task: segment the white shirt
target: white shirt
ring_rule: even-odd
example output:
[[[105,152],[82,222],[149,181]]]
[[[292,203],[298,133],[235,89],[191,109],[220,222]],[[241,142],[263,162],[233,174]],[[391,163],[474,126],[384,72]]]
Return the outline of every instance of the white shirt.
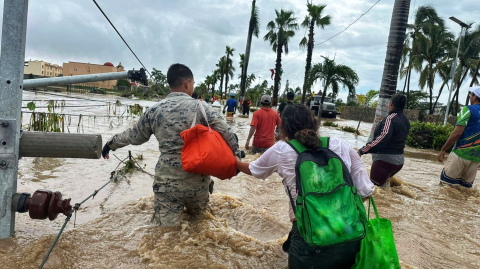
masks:
[[[294,201],[296,201],[297,194],[296,191],[296,183],[295,166],[298,155],[290,145],[283,141],[280,141],[265,152],[260,158],[250,164],[249,168],[253,176],[260,179],[265,179],[276,172],[283,178],[283,183],[287,193],[287,185]],[[371,196],[375,188],[373,184],[370,180],[365,167],[361,159],[353,148],[345,141],[338,138],[330,137],[329,148],[341,158],[350,173],[357,191],[362,198]],[[293,221],[295,216],[290,204],[289,212],[290,220]]]

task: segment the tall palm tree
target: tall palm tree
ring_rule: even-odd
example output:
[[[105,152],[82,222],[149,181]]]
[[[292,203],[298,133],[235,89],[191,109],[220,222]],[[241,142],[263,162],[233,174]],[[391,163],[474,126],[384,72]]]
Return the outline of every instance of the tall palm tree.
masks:
[[[410,5],[410,0],[395,0],[392,15],[385,62],[382,79],[379,97],[377,105],[373,128],[370,134],[369,141],[373,140],[373,131],[378,123],[389,114],[386,108],[388,105],[392,96],[396,93],[396,89],[400,62],[405,38],[406,28],[408,20]]]
[[[222,56],[219,60],[219,61],[216,65],[218,69],[218,72],[220,76],[220,84],[219,88],[220,92],[223,92],[223,84],[225,72],[226,72],[227,60],[225,56]],[[222,96],[221,97],[222,99]]]
[[[258,38],[259,36],[260,31],[259,27],[260,25],[259,14],[258,16],[259,11],[257,7],[255,7],[256,0],[253,0],[252,3],[251,15],[249,23],[249,27],[248,31],[246,48],[245,53],[245,59],[243,67],[241,71],[241,85],[240,83],[241,90],[240,94],[241,98],[244,96],[246,88],[246,84],[247,72],[250,55],[251,45],[252,41],[252,37],[253,35]]]
[[[219,79],[220,78],[220,74],[218,70],[217,70],[213,71],[213,72],[211,76],[212,80],[212,99],[215,95],[215,85]]]
[[[275,73],[274,88],[272,101],[272,105],[275,106],[277,105],[278,94],[280,81],[281,61],[281,57],[283,50],[288,54],[288,43],[293,36],[295,35],[295,31],[299,29],[296,19],[293,11],[286,11],[282,9],[279,11],[275,10],[276,14],[276,18],[274,21],[270,21],[267,25],[267,30],[270,30],[264,37],[264,41],[268,41],[272,47],[273,51],[277,53]]]
[[[239,64],[240,70],[242,73],[243,71],[245,59],[245,54],[239,54],[240,58]],[[241,73],[238,75],[238,79],[242,80],[241,79],[243,74]],[[241,84],[238,86],[241,87]]]
[[[233,56],[233,52],[236,50],[233,48],[228,47],[230,46],[226,46],[226,52],[225,50],[226,56],[226,67],[225,90],[225,98],[226,98],[228,86],[229,75],[231,74],[231,77],[233,77],[233,71],[235,71],[235,67],[234,69],[232,58],[231,60],[230,56]]]
[[[429,93],[429,114],[433,114],[433,90],[435,78],[443,64],[447,64],[449,53],[449,49],[453,43],[453,35],[448,30],[441,26],[435,25],[430,25],[425,28],[425,34],[418,34],[417,37],[419,56],[414,58],[414,62],[425,63],[425,65],[418,70],[420,73],[419,86],[423,89],[427,86]]]
[[[472,79],[475,76],[473,72],[476,68],[477,63],[479,58],[480,48],[480,25],[476,25],[478,26],[472,30],[471,28],[467,29],[463,38],[460,44],[460,48],[458,57],[459,61],[454,78],[456,88],[454,96],[452,100],[455,100],[455,110],[452,111],[455,116],[458,109],[458,98],[459,90],[464,80],[470,71]],[[456,49],[454,45],[451,46],[452,53]],[[457,44],[458,40],[454,42]]]
[[[331,23],[331,17],[328,15],[322,17],[322,13],[326,5],[314,5],[310,2],[307,1],[307,6],[308,14],[305,18],[301,25],[305,28],[309,29],[308,41],[306,36],[301,40],[300,45],[301,48],[307,48],[307,54],[304,79],[302,99],[301,103],[304,104],[306,96],[308,83],[308,76],[311,66],[313,49],[314,45],[314,32],[315,26],[323,28]]]
[[[341,85],[349,90],[349,95],[355,95],[355,88],[359,81],[358,76],[354,70],[347,66],[342,64],[336,64],[334,60],[322,56],[325,62],[316,64],[311,68],[309,76],[308,87],[311,87],[314,82],[319,79],[325,82],[323,90],[322,97],[319,108],[323,107],[324,100],[328,89],[331,88],[334,95],[336,96]],[[321,110],[318,111],[319,118],[321,118]]]
[[[443,27],[445,24],[443,19],[439,17],[437,13],[433,7],[428,5],[424,5],[419,7],[415,13],[415,18],[413,24],[408,24],[406,29],[410,30],[407,36],[408,37],[405,43],[404,50],[409,51],[403,55],[404,59],[408,56],[408,64],[404,70],[404,66],[405,60],[402,61],[402,67],[401,69],[405,71],[400,73],[400,78],[405,77],[405,85],[407,88],[407,108],[409,108],[409,101],[410,85],[411,71],[414,69],[420,69],[421,63],[418,65],[418,61],[413,61],[413,57],[419,54],[418,44],[416,41],[416,37],[421,33],[428,32],[428,26],[432,25],[437,25]],[[408,41],[411,40],[411,46],[408,46],[410,42]],[[417,64],[415,67],[414,64]],[[405,92],[405,86],[404,89]]]

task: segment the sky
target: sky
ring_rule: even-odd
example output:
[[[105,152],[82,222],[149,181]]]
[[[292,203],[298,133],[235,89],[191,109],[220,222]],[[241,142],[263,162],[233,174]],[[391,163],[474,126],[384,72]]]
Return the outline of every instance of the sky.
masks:
[[[212,73],[219,58],[223,56],[227,45],[235,49],[233,62],[236,69],[232,83],[238,83],[240,53],[245,51],[251,5],[251,0],[97,0],[98,3],[150,72],[154,67],[165,73],[170,65],[179,62],[191,67],[197,84]],[[126,69],[140,69],[140,65],[91,0],[29,0],[29,6],[25,60],[42,60],[58,64],[70,61],[97,63],[111,62],[116,66],[120,61]],[[369,12],[347,30],[324,44],[315,46],[313,54],[313,63],[321,62],[324,55],[335,59],[336,63],[347,65],[357,72],[360,82],[356,89],[357,93],[365,93],[371,89],[379,90],[383,71],[388,35],[394,0],[381,0]],[[300,26],[307,13],[305,0],[257,0],[260,18],[260,37],[253,39],[248,73],[255,73],[262,81],[266,79],[272,85],[269,69],[274,68],[276,56],[268,42],[263,41],[267,23],[275,18],[275,9],[293,10]],[[369,9],[378,0],[313,0],[313,4],[326,4],[325,15],[331,15],[331,25],[315,29],[315,43],[319,43],[343,30]],[[478,22],[478,0],[461,0],[456,2],[444,0],[411,0],[410,22],[415,9],[422,5],[431,4],[447,22],[447,27],[457,36],[461,27],[447,19],[452,15],[465,22]],[[282,56],[283,69],[282,86],[287,79],[291,88],[303,85],[306,54],[297,46],[307,32],[301,26],[289,43],[290,53]],[[461,89],[460,100],[464,101],[471,78],[467,78]],[[411,90],[418,90],[418,76],[412,73]],[[446,102],[447,91],[441,95],[440,102]],[[345,100],[348,93],[344,89],[339,96]],[[435,92],[440,88],[440,79],[436,79]],[[322,86],[318,82],[313,89],[316,93]],[[398,82],[398,88],[403,89],[403,80]],[[3,10],[3,0],[0,5]]]

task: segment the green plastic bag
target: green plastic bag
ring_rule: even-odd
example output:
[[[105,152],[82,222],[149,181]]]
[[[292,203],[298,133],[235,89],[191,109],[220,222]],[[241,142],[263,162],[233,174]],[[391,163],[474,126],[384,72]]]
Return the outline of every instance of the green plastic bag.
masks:
[[[380,218],[372,196],[369,201],[368,216],[368,221],[366,225],[366,236],[361,242],[361,247],[356,256],[356,262],[351,269],[401,269],[395,245],[391,221],[384,218]],[[370,220],[370,204],[372,204],[377,218],[371,219]]]

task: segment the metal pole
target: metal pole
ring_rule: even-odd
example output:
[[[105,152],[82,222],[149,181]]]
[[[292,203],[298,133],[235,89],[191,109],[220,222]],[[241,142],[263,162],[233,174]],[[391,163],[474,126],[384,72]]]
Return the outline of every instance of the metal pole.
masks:
[[[17,187],[18,162],[21,119],[22,91],[23,83],[25,51],[26,32],[27,22],[28,0],[4,0],[3,19],[0,64],[0,239],[11,237],[14,231],[15,219],[15,215],[11,210],[12,196],[16,193]]]
[[[116,80],[130,78],[129,76],[131,71],[123,71],[121,72],[103,73],[87,75],[69,76],[59,77],[55,77],[36,79],[32,79],[24,80],[23,88],[26,89],[38,87],[52,86],[57,85],[63,85],[70,84],[83,83],[80,88],[80,90],[87,87],[86,82],[91,82],[111,80]]]
[[[449,96],[447,102],[446,112],[444,120],[443,125],[446,125],[448,118],[450,106],[450,102],[451,96],[453,90],[454,78],[454,74],[456,69],[458,56],[461,42],[461,40],[463,36],[464,27],[462,27],[461,30],[460,34],[459,39],[456,56],[453,63],[452,62],[451,76],[452,82],[451,80],[451,85],[449,89]]]

